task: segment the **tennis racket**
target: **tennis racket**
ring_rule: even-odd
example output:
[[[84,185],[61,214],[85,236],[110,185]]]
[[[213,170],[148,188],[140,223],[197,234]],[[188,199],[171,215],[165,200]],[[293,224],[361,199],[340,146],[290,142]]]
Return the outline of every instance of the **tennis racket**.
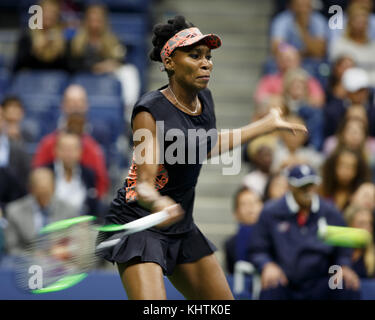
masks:
[[[325,243],[333,246],[337,246],[353,248],[361,248],[365,247],[372,241],[372,237],[370,233],[366,230],[358,228],[339,226],[328,225],[324,217],[318,220],[318,237]]]
[[[62,220],[49,224],[42,229],[38,237],[33,241],[25,252],[18,259],[16,266],[16,278],[18,286],[27,291],[35,294],[55,292],[67,289],[77,284],[86,278],[89,271],[96,268],[100,260],[100,252],[105,249],[114,246],[120,242],[122,238],[128,235],[136,233],[158,225],[168,220],[171,216],[168,210],[176,205],[169,207],[162,211],[148,215],[144,217],[122,225],[106,225],[102,226],[95,224],[96,220],[95,216],[81,216],[69,219]],[[103,240],[98,236],[99,232],[103,237],[109,232],[116,233],[107,239]],[[36,275],[39,271],[39,277]]]

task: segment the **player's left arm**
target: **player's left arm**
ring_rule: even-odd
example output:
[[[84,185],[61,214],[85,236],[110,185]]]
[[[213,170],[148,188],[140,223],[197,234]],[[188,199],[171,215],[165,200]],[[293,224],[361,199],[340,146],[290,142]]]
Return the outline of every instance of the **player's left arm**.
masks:
[[[281,111],[277,108],[273,108],[266,116],[258,120],[238,129],[233,129],[218,133],[217,142],[208,155],[208,158],[213,157],[232,150],[236,147],[241,145],[256,137],[269,133],[275,130],[288,130],[293,132],[298,131],[307,132],[306,127],[300,124],[292,123],[286,121],[282,118]]]

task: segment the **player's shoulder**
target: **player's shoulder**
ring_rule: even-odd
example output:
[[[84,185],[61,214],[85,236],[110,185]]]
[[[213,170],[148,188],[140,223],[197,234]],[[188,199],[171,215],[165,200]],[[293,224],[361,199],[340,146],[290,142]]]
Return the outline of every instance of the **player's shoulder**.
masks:
[[[161,88],[159,89],[150,91],[142,95],[139,99],[135,104],[134,108],[140,107],[149,108],[150,108],[163,101],[164,96],[163,95],[160,90],[163,88]]]
[[[199,92],[198,96],[202,102],[203,101],[207,106],[211,113],[214,113],[215,106],[213,98],[211,91],[207,88]]]

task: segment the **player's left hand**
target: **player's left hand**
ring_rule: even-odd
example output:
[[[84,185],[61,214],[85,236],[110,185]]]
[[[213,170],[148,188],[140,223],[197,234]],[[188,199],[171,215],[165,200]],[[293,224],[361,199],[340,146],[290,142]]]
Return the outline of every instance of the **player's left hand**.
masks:
[[[294,132],[292,133],[294,134],[299,131],[307,134],[308,130],[305,126],[298,123],[294,123],[290,122],[287,121],[282,118],[282,112],[280,108],[271,108],[270,112],[269,113],[266,117],[266,118],[270,123],[272,129],[270,130],[286,130]]]

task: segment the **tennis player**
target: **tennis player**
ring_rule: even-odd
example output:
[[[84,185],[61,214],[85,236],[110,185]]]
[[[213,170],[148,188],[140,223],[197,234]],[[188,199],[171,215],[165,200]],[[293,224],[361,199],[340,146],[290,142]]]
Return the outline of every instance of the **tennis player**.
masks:
[[[119,190],[106,217],[105,224],[123,224],[160,210],[167,208],[171,218],[161,225],[123,238],[117,245],[103,252],[104,258],[117,264],[123,284],[129,299],[167,299],[162,275],[167,275],[174,286],[188,299],[234,299],[227,283],[224,273],[214,255],[215,247],[201,232],[195,224],[192,216],[195,194],[195,188],[203,161],[190,161],[204,149],[208,158],[230,150],[240,144],[262,134],[278,129],[307,131],[303,126],[286,122],[281,117],[279,111],[275,110],[260,120],[239,129],[241,137],[237,144],[233,142],[234,130],[209,136],[203,142],[189,141],[188,131],[202,129],[208,131],[216,128],[213,98],[208,87],[213,66],[211,58],[211,50],[221,46],[221,39],[215,34],[204,35],[182,16],[177,16],[166,24],[157,24],[153,30],[151,60],[161,62],[168,77],[168,85],[145,94],[135,105],[132,115],[132,126],[135,149],[133,161],[123,188]],[[185,158],[190,160],[183,163],[169,163],[168,149],[173,143],[184,144]],[[155,150],[152,154],[151,161],[138,161],[143,157],[135,150],[142,145],[144,151]],[[146,136],[139,140],[138,132],[150,132],[151,140]],[[172,139],[166,134],[174,129],[177,135]],[[165,160],[160,164],[160,158]],[[190,157],[192,151],[194,156]]]

